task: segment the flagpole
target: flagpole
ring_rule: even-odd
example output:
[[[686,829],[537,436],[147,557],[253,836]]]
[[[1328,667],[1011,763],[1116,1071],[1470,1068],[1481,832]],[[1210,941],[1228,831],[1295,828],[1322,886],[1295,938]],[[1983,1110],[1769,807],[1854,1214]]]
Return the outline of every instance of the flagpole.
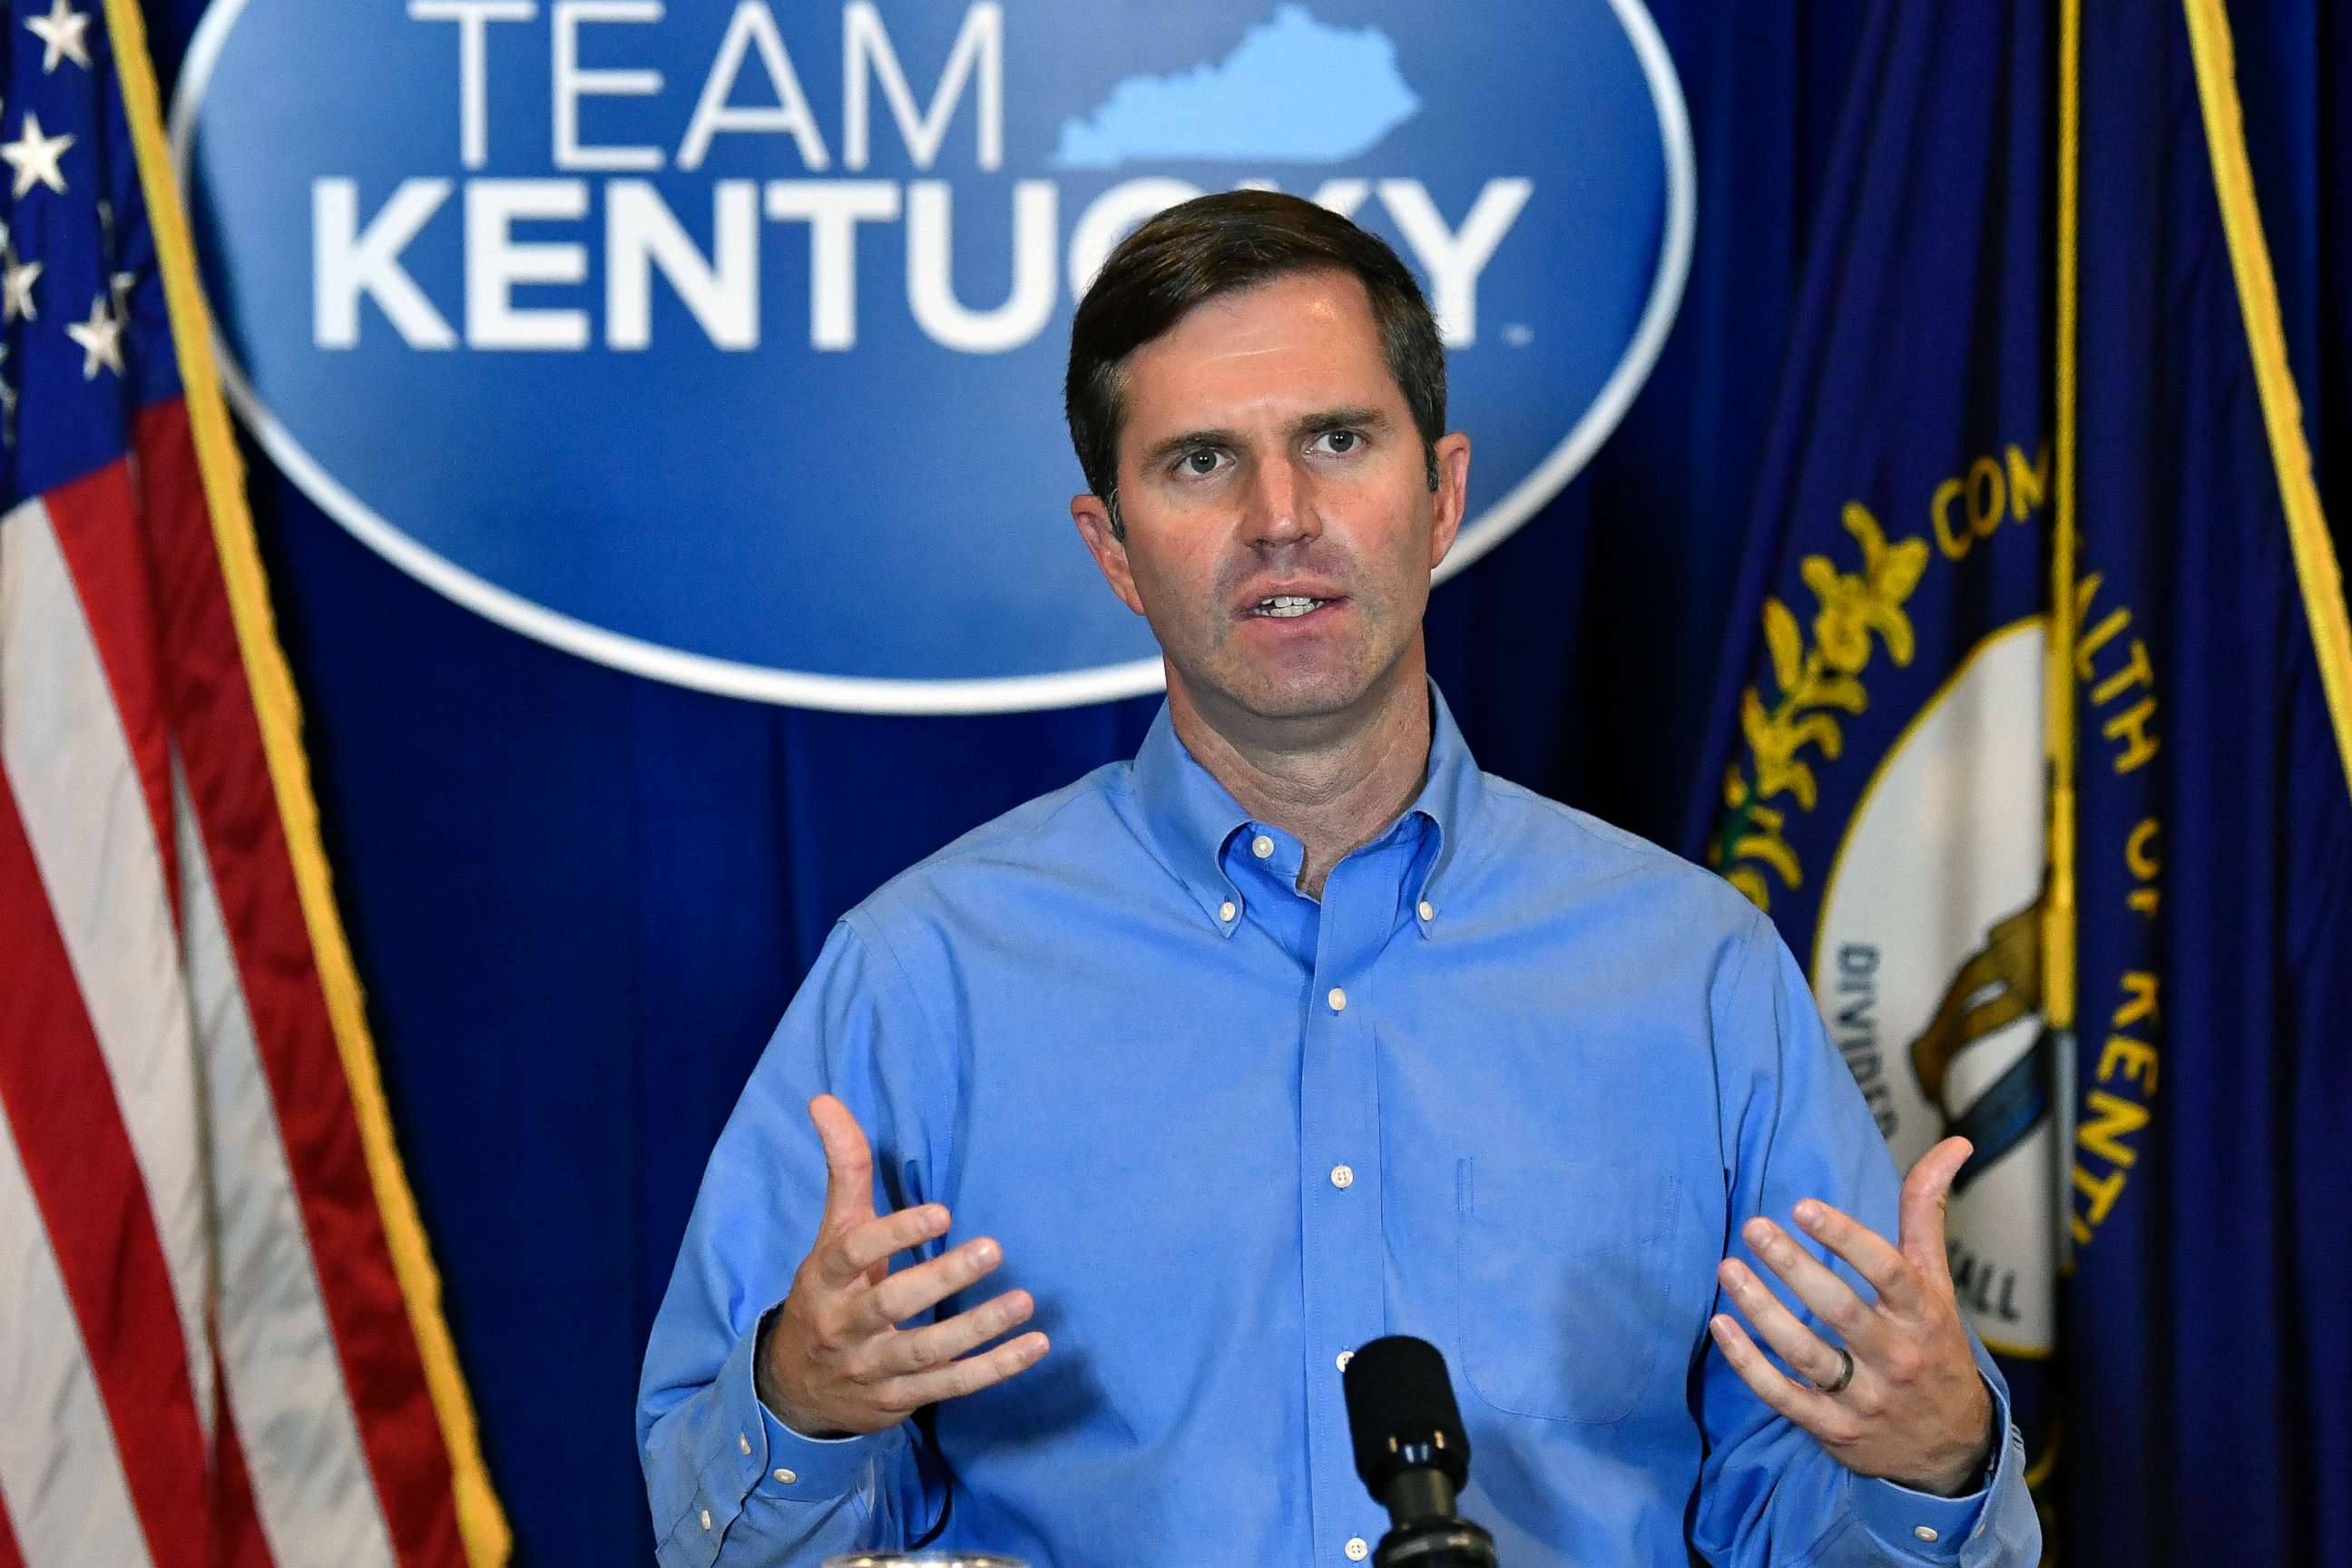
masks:
[[[2054,1131],[2054,1225],[2062,1272],[2071,1265],[2076,1042],[2078,929],[2075,878],[2076,733],[2074,668],[2077,632],[2075,585],[2078,532],[2076,485],[2077,393],[2076,359],[2079,265],[2081,0],[2060,0],[2055,344],[2055,495],[2044,705],[2049,798],[2049,883],[2042,923],[2044,1016],[2053,1044],[2050,1064]]]

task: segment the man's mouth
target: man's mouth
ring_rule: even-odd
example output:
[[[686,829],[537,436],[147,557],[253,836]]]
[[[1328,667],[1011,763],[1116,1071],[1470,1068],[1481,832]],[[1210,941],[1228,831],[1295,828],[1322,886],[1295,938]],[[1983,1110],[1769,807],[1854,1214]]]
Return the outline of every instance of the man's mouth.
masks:
[[[1267,618],[1297,618],[1335,600],[1302,595],[1283,595],[1267,596],[1246,611],[1251,616]]]

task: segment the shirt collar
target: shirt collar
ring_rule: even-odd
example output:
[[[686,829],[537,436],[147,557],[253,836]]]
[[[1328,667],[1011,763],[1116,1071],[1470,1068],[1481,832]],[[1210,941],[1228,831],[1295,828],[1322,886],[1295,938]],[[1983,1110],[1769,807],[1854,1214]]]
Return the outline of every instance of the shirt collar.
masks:
[[[1174,730],[1168,706],[1164,701],[1132,764],[1132,793],[1147,840],[1166,868],[1184,886],[1214,928],[1229,934],[1239,922],[1223,921],[1219,910],[1238,895],[1221,863],[1227,842],[1253,820],[1222,784],[1191,754]],[[1407,811],[1426,817],[1436,832],[1435,853],[1415,858],[1419,886],[1403,889],[1409,904],[1434,900],[1461,848],[1483,787],[1483,777],[1434,682],[1429,685],[1433,723],[1429,766],[1421,790]],[[1426,937],[1432,921],[1414,921]]]

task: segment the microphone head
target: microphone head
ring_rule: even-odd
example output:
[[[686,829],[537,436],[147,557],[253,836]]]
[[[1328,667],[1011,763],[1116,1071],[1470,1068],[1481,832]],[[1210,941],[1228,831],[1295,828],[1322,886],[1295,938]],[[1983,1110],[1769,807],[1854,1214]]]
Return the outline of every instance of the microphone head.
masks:
[[[1389,1336],[1368,1342],[1355,1352],[1342,1376],[1358,1474],[1376,1500],[1386,1500],[1390,1482],[1404,1468],[1436,1468],[1446,1476],[1457,1492],[1466,1482],[1471,1452],[1442,1353],[1426,1341],[1408,1336]]]

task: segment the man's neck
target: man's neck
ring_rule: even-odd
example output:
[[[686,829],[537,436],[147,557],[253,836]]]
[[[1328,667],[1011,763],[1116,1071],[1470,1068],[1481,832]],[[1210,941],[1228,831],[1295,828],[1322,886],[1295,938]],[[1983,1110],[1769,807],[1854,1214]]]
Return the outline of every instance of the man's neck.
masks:
[[[1171,680],[1171,719],[1188,751],[1255,819],[1283,828],[1299,839],[1305,849],[1298,890],[1318,900],[1331,868],[1347,854],[1380,835],[1418,795],[1425,779],[1432,741],[1432,719],[1423,661],[1407,658],[1360,717],[1312,724],[1255,721],[1241,715],[1212,717],[1176,680]]]

